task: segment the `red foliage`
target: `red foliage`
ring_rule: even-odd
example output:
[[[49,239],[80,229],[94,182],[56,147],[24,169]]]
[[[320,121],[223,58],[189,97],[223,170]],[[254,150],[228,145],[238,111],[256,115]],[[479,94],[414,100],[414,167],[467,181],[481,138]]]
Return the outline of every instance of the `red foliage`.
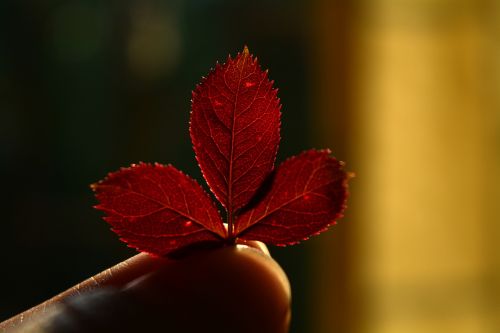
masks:
[[[290,245],[296,243],[324,230],[337,219],[341,217],[341,213],[345,207],[345,203],[347,196],[347,180],[346,173],[341,169],[342,163],[329,156],[330,151],[309,150],[287,160],[278,167],[270,180],[269,187],[265,194],[255,206],[240,215],[236,223],[236,233],[241,238],[249,240],[256,240],[275,245]]]
[[[277,90],[272,88],[273,82],[267,78],[267,71],[262,71],[256,59],[251,56],[246,47],[243,52],[238,54],[235,59],[229,58],[225,64],[217,66],[193,91],[190,133],[197,160],[204,176],[212,191],[225,208],[231,213],[248,203],[263,181],[273,168],[279,142],[280,116],[280,107]]]
[[[107,213],[106,220],[123,241],[136,249],[158,255],[164,255],[195,243],[220,241],[226,237],[226,233],[223,223],[213,202],[198,183],[170,165],[150,164],[141,163],[128,168],[123,168],[119,171],[108,175],[104,180],[92,185],[93,189],[100,204],[94,207]]]
[[[177,251],[205,244],[222,244],[236,239],[257,240],[276,245],[291,245],[323,231],[342,215],[346,203],[348,174],[343,170],[343,163],[329,156],[330,152],[313,150],[307,151],[286,161],[273,171],[274,163],[279,141],[280,119],[280,104],[266,71],[262,71],[257,61],[246,48],[233,59],[229,58],[226,64],[219,65],[198,85],[193,93],[190,133],[197,159],[204,176],[212,191],[226,210],[227,231],[213,202],[197,183],[170,165],[150,164],[141,163],[108,175],[105,179],[91,186],[100,202],[96,208],[107,213],[105,219],[122,240],[136,249],[158,255],[171,255]]]

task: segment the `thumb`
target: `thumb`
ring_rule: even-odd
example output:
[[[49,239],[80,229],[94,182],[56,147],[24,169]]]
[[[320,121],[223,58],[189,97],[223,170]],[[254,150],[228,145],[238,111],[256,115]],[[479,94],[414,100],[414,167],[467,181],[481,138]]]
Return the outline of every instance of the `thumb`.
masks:
[[[62,310],[46,328],[50,332],[92,332],[111,331],[132,332],[147,331],[176,332],[240,332],[287,333],[290,316],[290,288],[285,274],[278,264],[270,257],[257,249],[241,245],[195,254],[178,261],[167,261],[158,269],[129,283],[120,289],[102,289],[94,293],[80,296],[67,301]]]

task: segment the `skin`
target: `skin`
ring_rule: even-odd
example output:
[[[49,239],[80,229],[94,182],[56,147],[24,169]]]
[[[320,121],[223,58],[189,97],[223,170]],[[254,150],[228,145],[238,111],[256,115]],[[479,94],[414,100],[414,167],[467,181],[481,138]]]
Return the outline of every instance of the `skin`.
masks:
[[[264,244],[257,242],[246,243],[192,254],[179,260],[172,260],[152,257],[146,254],[139,254],[98,274],[41,304],[0,324],[0,332],[187,332],[238,332],[287,333],[290,317],[290,287],[286,275],[277,263],[271,258]]]

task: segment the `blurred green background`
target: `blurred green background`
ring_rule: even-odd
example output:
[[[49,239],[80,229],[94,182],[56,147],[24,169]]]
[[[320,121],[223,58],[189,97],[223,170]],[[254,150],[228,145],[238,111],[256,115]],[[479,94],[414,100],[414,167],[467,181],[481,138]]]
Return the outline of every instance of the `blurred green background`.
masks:
[[[2,1],[0,5],[0,41],[1,179],[5,192],[2,200],[1,255],[3,266],[0,278],[0,319],[5,319],[136,253],[121,243],[91,206],[96,203],[88,185],[102,178],[109,172],[138,161],[170,163],[201,181],[202,177],[195,160],[188,131],[191,90],[217,61],[225,61],[229,53],[235,55],[247,43],[276,82],[284,108],[282,136],[279,161],[310,146],[307,111],[308,99],[307,55],[308,45],[304,21],[298,19],[304,9],[304,3],[297,1],[140,1]],[[306,305],[307,281],[307,247],[272,251],[289,274],[295,290],[296,324],[298,331],[304,331]]]
[[[349,208],[343,221],[331,230],[300,245],[287,248],[271,248],[271,252],[289,275],[293,291],[292,332],[475,332],[500,332],[500,175],[500,3],[495,0],[278,0],[232,1],[212,0],[34,1],[1,0],[0,5],[0,177],[3,187],[0,256],[2,263],[0,279],[0,321],[7,318],[134,254],[115,237],[92,206],[95,202],[88,186],[110,171],[137,161],[171,163],[201,181],[188,134],[191,89],[210,68],[247,44],[276,82],[283,106],[282,133],[278,162],[309,147],[328,147],[358,175],[352,182]]]

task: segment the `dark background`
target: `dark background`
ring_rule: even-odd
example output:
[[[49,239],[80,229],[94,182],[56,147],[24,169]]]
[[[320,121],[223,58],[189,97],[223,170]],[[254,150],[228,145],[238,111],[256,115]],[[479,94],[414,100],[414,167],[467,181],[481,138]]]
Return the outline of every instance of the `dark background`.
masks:
[[[278,0],[272,1],[220,1],[216,0],[178,1],[5,1],[0,2],[0,174],[3,190],[0,253],[2,264],[0,279],[0,320],[5,319],[50,297],[135,253],[120,242],[91,206],[96,203],[88,185],[102,178],[106,173],[139,161],[170,163],[201,181],[188,133],[188,122],[191,90],[218,60],[224,61],[229,53],[235,55],[247,44],[276,82],[283,107],[282,139],[277,162],[310,146],[308,107],[310,97],[308,69],[309,44],[303,1]],[[304,332],[308,324],[308,313],[315,310],[307,297],[310,278],[308,264],[309,242],[295,247],[271,249],[272,253],[288,274],[293,288],[293,332]]]

